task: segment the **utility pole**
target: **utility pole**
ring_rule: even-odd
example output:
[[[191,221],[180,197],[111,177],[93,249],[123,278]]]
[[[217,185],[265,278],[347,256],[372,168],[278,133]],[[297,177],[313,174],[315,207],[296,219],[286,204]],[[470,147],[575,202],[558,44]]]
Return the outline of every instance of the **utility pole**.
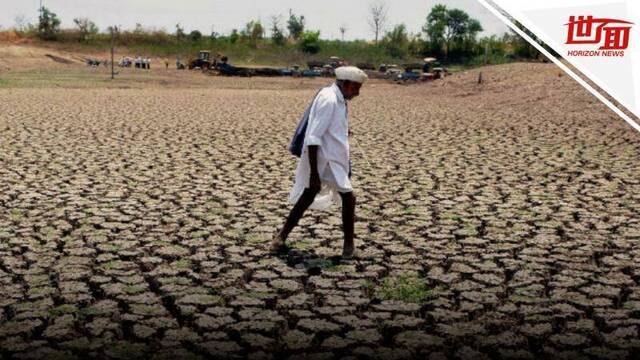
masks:
[[[114,54],[115,38],[115,34],[117,30],[117,26],[113,26],[108,29],[110,29],[111,37],[111,79],[113,80],[115,75],[114,70]]]
[[[488,41],[485,45],[484,54],[484,65],[487,65],[489,60],[488,58],[489,56],[489,44]]]

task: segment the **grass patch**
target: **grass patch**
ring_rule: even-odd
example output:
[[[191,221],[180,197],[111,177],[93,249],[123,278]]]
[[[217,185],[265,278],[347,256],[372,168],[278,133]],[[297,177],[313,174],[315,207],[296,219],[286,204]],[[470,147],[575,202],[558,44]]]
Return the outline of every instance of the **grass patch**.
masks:
[[[263,300],[268,299],[274,296],[274,293],[270,292],[269,292],[250,291],[244,294],[246,296],[253,299]]]
[[[112,260],[102,264],[98,267],[102,270],[112,270],[117,269],[119,265],[119,261]]]
[[[17,209],[11,209],[9,212],[9,216],[10,220],[14,221],[18,221],[22,219],[23,218],[23,214],[21,210]]]
[[[78,312],[78,308],[74,305],[68,304],[64,304],[59,306],[58,306],[49,310],[49,312],[50,316],[55,317],[56,317],[67,314],[73,314]]]
[[[311,250],[312,248],[313,247],[311,242],[307,240],[298,240],[300,241],[295,241],[290,243],[290,247],[294,249],[302,250],[303,251],[307,250]]]
[[[256,234],[250,233],[252,234],[248,234],[244,235],[244,242],[251,244],[261,244],[266,242],[269,240],[268,237],[263,234]]]
[[[417,214],[418,210],[416,207],[409,207],[405,208],[404,211],[403,211],[405,215],[410,215]]]
[[[362,286],[365,291],[371,292],[375,291],[376,285],[377,284],[373,281],[369,279],[367,279],[362,281]]]
[[[190,260],[186,259],[180,259],[182,260],[175,261],[173,264],[174,267],[178,269],[184,269],[182,270],[189,269],[192,267],[192,264]]]
[[[166,278],[163,278],[161,282],[164,285],[170,285],[172,284],[186,286],[190,286],[193,284],[191,280],[187,278],[183,277],[170,277]]]
[[[131,295],[133,295],[141,293],[145,291],[146,291],[146,287],[141,285],[130,285],[125,287],[124,286],[123,290],[126,294]]]
[[[440,217],[443,219],[456,220],[456,221],[461,219],[462,218],[458,215],[452,212],[445,212],[440,215]]]
[[[429,288],[424,278],[408,276],[399,276],[397,277],[389,277],[385,278],[375,291],[375,297],[384,300],[391,300],[402,301],[412,303],[423,303],[436,297],[438,294],[444,290],[442,287]],[[365,288],[367,286],[373,287],[373,284],[365,284]]]
[[[103,252],[115,253],[119,252],[121,249],[121,247],[117,245],[113,244],[103,244],[105,245],[100,245],[100,250],[105,251]]]
[[[343,265],[333,265],[326,267],[324,270],[327,272],[334,272],[332,273],[342,272],[346,270],[347,268],[347,266]]]

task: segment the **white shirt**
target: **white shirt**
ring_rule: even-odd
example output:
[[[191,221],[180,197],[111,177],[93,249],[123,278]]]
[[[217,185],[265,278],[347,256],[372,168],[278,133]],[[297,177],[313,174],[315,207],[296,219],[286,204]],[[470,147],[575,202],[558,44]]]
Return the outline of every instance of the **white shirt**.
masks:
[[[349,170],[349,161],[348,124],[346,103],[341,91],[335,83],[321,90],[318,94],[311,107],[302,153],[296,170],[295,181],[289,197],[290,203],[296,203],[304,191],[304,189],[309,187],[310,173],[310,166],[308,152],[308,145],[318,145],[317,158],[318,171],[322,185],[320,193],[316,197],[310,209],[326,210],[335,202],[340,200],[339,192],[349,192],[354,191],[348,176]]]

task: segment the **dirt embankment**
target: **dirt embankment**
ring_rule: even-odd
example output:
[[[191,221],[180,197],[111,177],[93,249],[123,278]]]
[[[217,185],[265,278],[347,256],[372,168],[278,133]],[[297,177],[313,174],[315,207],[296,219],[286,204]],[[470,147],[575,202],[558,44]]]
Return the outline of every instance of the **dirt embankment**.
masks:
[[[78,65],[82,64],[87,56],[82,54],[78,54],[24,44],[18,44],[6,42],[0,42],[0,71],[21,70],[40,69],[57,68],[61,66]]]

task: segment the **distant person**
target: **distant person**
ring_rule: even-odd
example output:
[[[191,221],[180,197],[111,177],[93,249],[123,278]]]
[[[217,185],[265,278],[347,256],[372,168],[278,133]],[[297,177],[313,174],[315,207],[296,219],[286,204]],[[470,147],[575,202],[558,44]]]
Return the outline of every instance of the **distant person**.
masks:
[[[169,63],[169,61],[166,57],[164,60],[166,71],[168,71]]]
[[[349,135],[347,102],[358,96],[361,87],[368,75],[356,67],[340,67],[335,70],[337,81],[333,84],[320,90],[300,121],[289,150],[295,155],[300,157],[295,174],[295,182],[288,198],[294,205],[282,229],[272,237],[271,252],[280,253],[287,250],[285,241],[308,208],[325,210],[338,200],[342,200],[342,216],[344,239],[342,256],[350,259],[354,254],[354,230],[356,201],[350,180],[351,174],[348,139]]]

